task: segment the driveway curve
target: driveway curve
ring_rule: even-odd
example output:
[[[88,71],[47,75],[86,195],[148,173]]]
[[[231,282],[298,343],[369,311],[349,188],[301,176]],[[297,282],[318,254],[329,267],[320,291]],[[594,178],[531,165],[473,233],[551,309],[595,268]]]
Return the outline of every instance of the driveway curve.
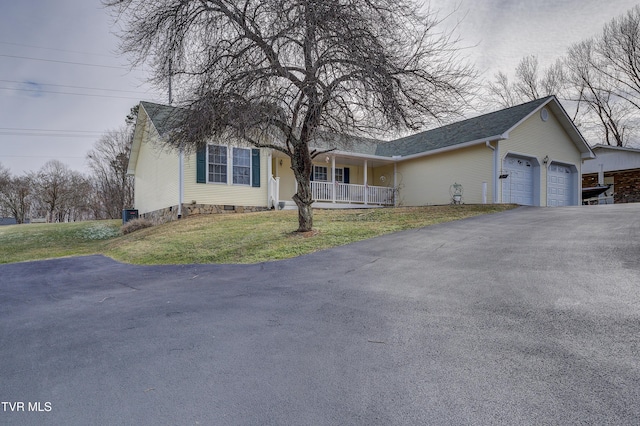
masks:
[[[0,266],[0,424],[34,424],[329,425],[640,424],[640,204],[559,208],[526,208],[393,234],[284,261],[248,265],[131,266],[98,255]]]

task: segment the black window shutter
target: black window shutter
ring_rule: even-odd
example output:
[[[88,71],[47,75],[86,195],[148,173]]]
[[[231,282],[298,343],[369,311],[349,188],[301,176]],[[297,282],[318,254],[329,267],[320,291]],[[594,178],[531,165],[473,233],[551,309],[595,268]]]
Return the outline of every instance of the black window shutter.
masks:
[[[197,151],[197,160],[196,162],[197,166],[196,183],[206,183],[206,149],[202,148]]]
[[[252,149],[252,187],[260,187],[260,149]]]
[[[343,170],[343,183],[347,184],[351,183],[350,182],[349,168],[346,168],[346,166]]]

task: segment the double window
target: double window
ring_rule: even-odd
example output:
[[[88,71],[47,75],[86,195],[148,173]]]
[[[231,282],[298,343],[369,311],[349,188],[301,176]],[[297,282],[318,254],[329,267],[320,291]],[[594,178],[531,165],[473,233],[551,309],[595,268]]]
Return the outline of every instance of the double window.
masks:
[[[233,147],[231,148],[221,145],[208,145],[208,182],[227,184],[230,178],[233,184],[240,185],[251,185],[252,169],[252,153],[251,149]],[[231,149],[231,155],[228,154]]]
[[[329,169],[327,166],[323,166],[313,165],[313,173],[312,180],[316,181],[325,182],[329,182]],[[346,183],[344,178],[345,174],[343,168],[335,168],[335,181],[341,183]]]

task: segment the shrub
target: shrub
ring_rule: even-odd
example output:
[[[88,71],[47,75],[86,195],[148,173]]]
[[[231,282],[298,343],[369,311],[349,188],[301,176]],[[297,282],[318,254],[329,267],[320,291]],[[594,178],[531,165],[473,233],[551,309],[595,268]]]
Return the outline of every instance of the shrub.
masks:
[[[121,233],[124,235],[143,229],[153,226],[153,224],[150,220],[141,218],[131,220],[124,224],[121,228]]]

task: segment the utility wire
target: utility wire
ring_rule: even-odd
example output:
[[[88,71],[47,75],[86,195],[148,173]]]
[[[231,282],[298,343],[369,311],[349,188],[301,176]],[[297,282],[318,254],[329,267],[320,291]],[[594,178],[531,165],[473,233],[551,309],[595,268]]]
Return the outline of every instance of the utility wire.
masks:
[[[0,87],[0,90],[12,90],[28,92],[42,93],[59,94],[63,95],[84,96],[91,97],[112,98],[123,99],[140,100],[140,97],[130,97],[110,95],[91,94],[85,93],[62,92],[54,91],[43,90],[20,88],[14,88]]]
[[[12,58],[32,60],[65,64],[86,66],[93,67],[105,68],[114,69],[128,69],[130,68],[119,66],[113,66],[97,64],[92,64],[79,62],[65,61],[37,58],[13,55],[0,54],[0,57]]]
[[[0,79],[0,82],[22,84],[28,84],[33,83],[37,85],[44,86],[48,86],[68,88],[82,89],[91,90],[96,90],[114,92],[131,93],[144,94],[149,94],[146,92],[127,90],[123,90],[104,88],[100,88],[84,86],[65,85],[49,83],[43,83],[35,82],[10,80]]]
[[[79,159],[83,159],[86,157],[70,156],[61,156],[53,155],[49,156],[43,155],[4,155],[0,154],[0,158],[52,158],[56,159],[58,158]]]
[[[55,51],[62,52],[91,55],[96,56],[100,56],[114,58],[117,56],[104,54],[88,52],[76,51],[57,48],[47,47],[25,44],[9,42],[0,41],[0,44],[7,45],[34,48],[38,49]]]
[[[0,130],[25,131],[36,131],[41,132],[39,131],[50,132],[64,132],[85,133],[101,133],[101,132],[90,130],[72,130],[50,129],[27,128],[26,128],[0,127]]]
[[[0,132],[0,136],[26,136],[35,137],[33,136],[40,137],[53,137],[76,138],[94,138],[102,136],[98,134],[94,135],[67,134],[62,133],[58,134],[50,133],[52,134],[42,133],[28,133],[6,132]]]

